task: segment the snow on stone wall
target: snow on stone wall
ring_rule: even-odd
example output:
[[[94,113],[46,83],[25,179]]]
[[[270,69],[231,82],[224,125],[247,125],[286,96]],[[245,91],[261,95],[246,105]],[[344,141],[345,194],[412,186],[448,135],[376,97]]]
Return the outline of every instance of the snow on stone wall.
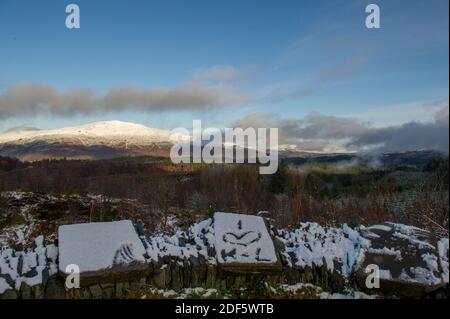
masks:
[[[58,234],[60,255],[59,256],[59,270],[64,274],[68,265],[74,264],[78,266],[81,273],[91,271],[96,271],[110,268],[115,265],[128,264],[132,262],[145,262],[144,255],[146,251],[141,240],[139,238],[131,221],[127,220],[111,222],[90,223],[60,226]]]
[[[169,277],[184,272],[179,269],[165,269],[172,267],[186,267],[191,260],[197,265],[208,265],[215,269],[216,264],[245,266],[251,264],[270,265],[280,259],[283,265],[282,280],[296,284],[299,277],[288,277],[293,270],[302,273],[303,269],[317,267],[336,274],[349,281],[368,264],[378,263],[383,279],[406,284],[419,284],[425,287],[438,287],[448,284],[448,238],[434,238],[430,233],[415,227],[390,223],[354,228],[344,225],[340,227],[323,227],[316,223],[301,223],[297,229],[288,230],[271,228],[271,232],[280,245],[275,245],[262,217],[230,213],[216,213],[214,217],[194,224],[187,231],[178,231],[172,236],[162,234],[146,235],[128,220],[115,222],[68,225],[61,226],[59,230],[59,248],[54,245],[45,246],[42,236],[36,238],[33,248],[21,252],[5,247],[0,252],[0,295],[12,290],[20,290],[23,285],[33,287],[47,281],[49,277],[58,273],[58,268],[63,274],[68,264],[77,264],[82,272],[100,271],[119,265],[125,266],[132,262],[147,264],[154,273],[155,279],[163,286],[168,284],[186,285],[183,281]],[[214,281],[216,274],[196,279],[197,284],[201,280]],[[59,255],[59,269],[56,263]],[[191,273],[194,268],[188,268]]]
[[[3,248],[0,252],[0,294],[1,294],[10,289],[20,290],[22,283],[23,283],[31,287],[40,284],[47,277],[57,274],[57,266],[58,248],[52,244],[44,247],[43,238],[44,237],[40,236],[35,239],[35,248],[17,252],[10,248]]]
[[[172,236],[165,235],[153,236],[141,236],[141,240],[143,241],[148,256],[150,260],[157,261],[166,256],[171,257],[186,258],[202,256],[214,265],[215,259],[210,253],[209,248],[214,247],[215,244],[213,224],[213,219],[207,219],[191,226],[188,231],[178,231]]]
[[[438,243],[438,249],[440,260],[440,265],[442,269],[442,279],[444,283],[448,284],[449,282],[449,239],[447,238],[441,238]]]
[[[218,212],[214,214],[214,224],[216,257],[219,263],[273,263],[277,262],[277,258],[273,242],[269,234],[264,221],[262,217],[257,216]]]
[[[285,246],[285,252],[291,264],[300,267],[311,266],[322,266],[325,262],[325,266],[331,271],[336,270],[345,276],[349,275],[364,256],[364,250],[370,246],[370,241],[364,238],[355,230],[345,225],[341,228],[323,227],[316,223],[301,223],[299,227],[291,231],[281,230],[277,231],[277,238],[281,240]]]

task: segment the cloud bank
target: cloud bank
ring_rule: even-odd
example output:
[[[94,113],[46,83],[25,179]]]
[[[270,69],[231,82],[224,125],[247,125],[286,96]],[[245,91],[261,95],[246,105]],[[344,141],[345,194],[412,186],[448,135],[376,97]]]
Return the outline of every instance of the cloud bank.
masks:
[[[0,120],[19,116],[48,115],[66,116],[100,114],[130,110],[153,112],[158,112],[178,110],[202,110],[222,106],[237,104],[246,101],[246,96],[234,94],[229,87],[222,85],[209,85],[199,82],[191,81],[173,89],[161,87],[146,89],[135,87],[121,87],[113,88],[105,94],[101,95],[91,89],[82,89],[63,92],[52,86],[39,84],[20,84],[7,88],[0,96]]]
[[[435,118],[433,122],[411,122],[396,126],[392,126],[384,128],[373,129],[360,136],[357,136],[353,142],[349,143],[350,147],[364,148],[373,147],[384,152],[408,151],[422,149],[430,149],[444,152],[448,154],[449,148],[449,108],[448,104],[435,113]]]
[[[436,111],[434,121],[428,122],[410,122],[400,125],[377,128],[371,127],[370,123],[364,122],[355,118],[330,116],[314,113],[301,118],[283,118],[279,115],[274,113],[252,113],[232,124],[239,127],[278,127],[280,134],[280,144],[295,145],[298,149],[306,151],[334,152],[355,151],[374,153],[412,151],[423,149],[440,151],[448,154],[449,148],[449,108],[448,103]]]

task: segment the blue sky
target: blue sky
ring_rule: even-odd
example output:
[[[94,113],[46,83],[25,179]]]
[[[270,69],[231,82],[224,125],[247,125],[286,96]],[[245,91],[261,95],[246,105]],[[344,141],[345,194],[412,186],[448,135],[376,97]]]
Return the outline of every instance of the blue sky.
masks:
[[[65,6],[72,2],[60,0],[25,1],[0,0],[0,94],[19,84],[37,84],[51,87],[62,93],[87,88],[102,96],[114,87],[137,87],[143,90],[162,87],[168,90],[175,90],[189,83],[226,90],[227,96],[217,105],[198,108],[190,104],[182,111],[182,105],[175,108],[169,106],[155,109],[127,108],[85,113],[11,112],[0,121],[0,130],[21,125],[49,128],[113,119],[137,122],[153,127],[168,128],[191,125],[193,119],[204,119],[209,125],[226,126],[253,112],[275,113],[284,118],[301,118],[312,112],[343,117],[354,117],[378,127],[418,120],[434,120],[428,105],[448,103],[448,0],[412,1],[364,1],[358,0],[282,1],[207,1],[201,0],[179,1],[76,1],[81,11],[81,28],[70,30],[65,27]],[[368,30],[365,26],[365,6],[374,2],[381,7],[381,30]]]

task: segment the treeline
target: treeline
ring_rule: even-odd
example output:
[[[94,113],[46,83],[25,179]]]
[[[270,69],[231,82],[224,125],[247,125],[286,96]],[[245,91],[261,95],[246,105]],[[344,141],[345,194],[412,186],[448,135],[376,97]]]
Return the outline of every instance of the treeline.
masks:
[[[260,175],[257,165],[218,165],[192,164],[176,165],[167,160],[143,157],[93,161],[41,161],[25,168],[11,170],[0,175],[0,189],[5,190],[23,190],[37,192],[64,193],[89,193],[105,195],[112,197],[137,199],[149,208],[151,217],[156,214],[207,215],[217,211],[255,212],[264,211],[281,226],[294,226],[303,221],[314,221],[331,225],[346,223],[351,224],[370,224],[387,220],[412,224],[433,229],[448,229],[448,158],[433,159],[427,165],[418,167],[413,165],[374,169],[363,167],[344,167],[322,164],[311,164],[300,166],[282,164],[275,175]]]
[[[16,169],[23,168],[27,167],[28,163],[24,163],[15,158],[12,158],[0,156],[0,173],[10,171]]]

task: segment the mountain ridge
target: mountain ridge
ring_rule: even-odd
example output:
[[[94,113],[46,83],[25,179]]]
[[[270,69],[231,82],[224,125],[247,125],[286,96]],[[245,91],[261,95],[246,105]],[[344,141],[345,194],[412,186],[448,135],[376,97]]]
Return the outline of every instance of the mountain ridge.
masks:
[[[114,120],[89,123],[83,125],[44,130],[26,127],[19,127],[8,130],[0,134],[0,155],[18,159],[22,161],[33,161],[47,159],[103,159],[126,156],[148,156],[169,157],[173,143],[170,139],[171,131],[147,127],[141,124]],[[438,152],[430,151],[398,153],[394,156],[387,154],[360,154],[352,152],[325,153],[304,151],[290,145],[279,145],[279,156],[284,159],[286,163],[297,164],[313,161],[327,162],[359,160],[363,162],[369,162],[375,158],[387,163],[410,163],[423,162],[435,156],[439,156]]]
[[[165,141],[169,141],[170,132],[168,131],[149,127],[139,124],[128,122],[118,121],[107,121],[95,122],[77,126],[72,126],[55,129],[44,130],[34,129],[26,129],[16,128],[0,134],[0,143],[12,143],[25,140],[45,139],[45,137],[63,136],[92,137],[119,137],[142,136],[151,137],[155,140]]]
[[[147,155],[168,156],[172,144],[170,140],[170,131],[153,128],[138,124],[120,121],[101,121],[78,126],[71,126],[57,129],[43,130],[13,129],[0,134],[0,155],[18,158],[22,160],[35,161],[33,160],[66,158],[73,159],[98,159],[130,155]]]

